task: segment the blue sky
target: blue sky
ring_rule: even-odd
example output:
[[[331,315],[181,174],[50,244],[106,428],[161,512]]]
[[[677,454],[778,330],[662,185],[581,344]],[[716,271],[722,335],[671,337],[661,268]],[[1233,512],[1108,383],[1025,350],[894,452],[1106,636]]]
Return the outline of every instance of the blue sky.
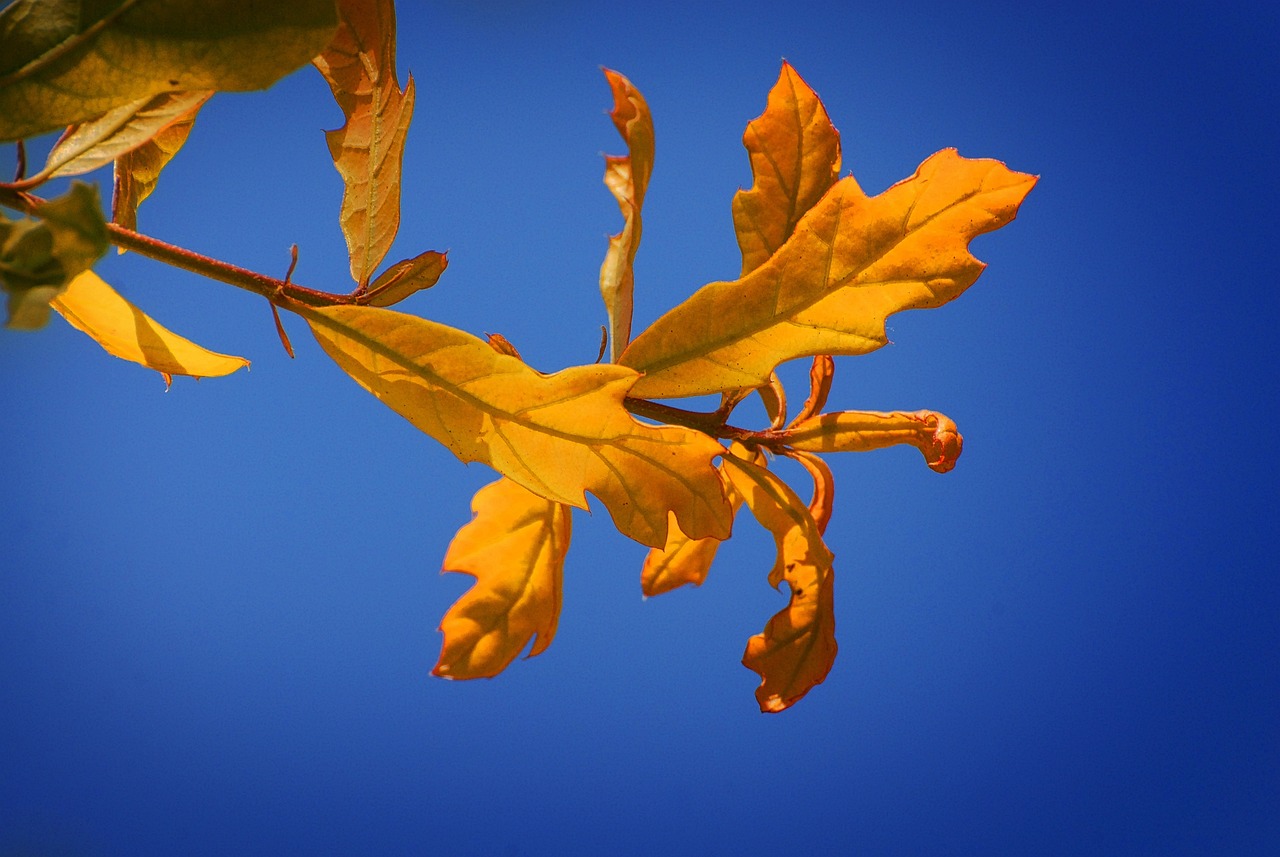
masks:
[[[909,448],[835,459],[838,663],[827,681],[784,715],[759,715],[741,648],[785,600],[766,585],[772,542],[749,524],[723,550],[706,585],[642,601],[637,580],[644,549],[615,534],[602,510],[576,515],[559,632],[549,651],[488,682],[446,682],[428,677],[439,647],[436,623],[470,578],[438,575],[444,550],[491,471],[463,465],[347,380],[288,317],[298,359],[284,356],[262,299],[129,255],[104,261],[100,273],[160,321],[210,347],[252,358],[250,373],[175,385],[109,356],[59,321],[37,335],[0,331],[0,736],[0,855],[495,854],[1270,854],[1280,848],[1280,682],[1274,476],[1277,144],[1278,12],[1259,3],[799,3],[402,3],[400,62],[420,88],[406,160],[403,224],[392,258],[449,248],[450,270],[403,308],[475,332],[502,332],[542,371],[594,360],[603,316],[595,278],[618,209],[600,182],[603,152],[620,152],[601,64],[625,73],[649,99],[658,146],[637,270],[637,325],[644,325],[707,281],[735,276],[739,263],[728,201],[751,178],[741,138],[786,58],[820,94],[842,135],[845,171],[877,193],[944,146],[1042,176],[1015,223],[972,244],[989,271],[953,305],[890,318],[891,347],[838,362],[834,408],[940,410],[958,421],[967,443],[957,469],[939,477]],[[143,231],[250,268],[283,275],[291,242],[301,245],[296,281],[339,291],[350,287],[336,212],[342,191],[320,133],[342,121],[319,74],[307,68],[266,93],[215,97],[139,218]]]

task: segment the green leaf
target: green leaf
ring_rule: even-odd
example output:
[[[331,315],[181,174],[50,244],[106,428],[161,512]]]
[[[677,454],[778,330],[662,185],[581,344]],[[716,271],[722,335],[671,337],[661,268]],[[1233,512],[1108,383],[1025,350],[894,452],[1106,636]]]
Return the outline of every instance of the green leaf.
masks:
[[[57,297],[72,278],[91,267],[106,251],[109,245],[105,223],[95,188],[77,181],[66,195],[44,203],[37,209],[37,219],[10,220],[0,215],[0,284],[9,295],[7,327],[18,329],[36,329],[46,325],[49,315],[49,301]]]
[[[338,24],[334,0],[42,0],[16,0],[0,12],[0,141],[24,138],[99,117],[120,106],[164,92],[207,90],[241,91],[262,89],[307,63],[329,43]]]

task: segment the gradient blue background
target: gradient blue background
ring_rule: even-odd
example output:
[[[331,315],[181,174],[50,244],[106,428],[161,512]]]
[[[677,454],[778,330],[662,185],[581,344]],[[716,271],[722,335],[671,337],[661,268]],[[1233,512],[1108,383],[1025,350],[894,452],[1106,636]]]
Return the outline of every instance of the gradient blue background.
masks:
[[[838,659],[830,678],[784,715],[758,714],[741,648],[785,600],[765,584],[771,541],[746,518],[704,585],[642,602],[637,578],[644,549],[617,536],[603,511],[576,515],[558,636],[548,652],[489,682],[432,680],[440,617],[470,579],[437,574],[444,549],[490,470],[463,466],[341,375],[290,317],[297,361],[283,355],[263,299],[131,256],[106,260],[101,273],[159,320],[211,347],[253,358],[252,373],[164,387],[158,376],[112,358],[58,320],[40,334],[0,334],[0,855],[465,854],[1267,855],[1280,853],[1280,588],[1277,584],[1276,220],[1280,22],[1271,3],[401,3],[400,63],[419,84],[396,259],[433,247],[452,251],[447,275],[404,308],[476,332],[501,332],[543,371],[594,359],[599,335],[598,263],[621,218],[601,182],[601,152],[620,152],[600,64],[625,72],[650,100],[659,140],[636,278],[641,326],[702,284],[739,270],[728,201],[751,178],[740,138],[787,58],[823,98],[843,138],[845,169],[877,193],[943,146],[1043,176],[1016,222],[972,245],[990,270],[955,304],[890,319],[891,348],[839,361],[833,405],[860,409],[935,408],[957,419],[967,443],[959,468],[941,478],[910,448],[835,459]],[[139,218],[144,231],[251,268],[283,275],[292,241],[302,248],[297,281],[342,291],[350,287],[336,213],[341,191],[320,132],[342,121],[319,74],[307,68],[266,93],[215,98]]]

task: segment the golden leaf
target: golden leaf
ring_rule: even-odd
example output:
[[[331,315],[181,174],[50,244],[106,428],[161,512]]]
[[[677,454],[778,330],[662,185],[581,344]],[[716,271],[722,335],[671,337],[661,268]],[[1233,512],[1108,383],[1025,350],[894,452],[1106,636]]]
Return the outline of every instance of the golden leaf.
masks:
[[[224,376],[250,364],[246,359],[210,351],[170,331],[142,312],[91,271],[85,271],[70,281],[65,291],[51,301],[51,306],[75,328],[87,334],[109,353],[160,372],[168,383],[173,375],[200,377]]]
[[[663,548],[651,548],[646,557],[641,570],[641,584],[643,596],[649,597],[658,595],[687,584],[700,587],[705,580],[711,564],[722,541],[714,538],[691,539],[681,531],[673,517],[669,524],[666,542]],[[724,476],[725,494],[735,513],[743,501]],[[723,464],[720,469],[723,478]]]
[[[393,0],[338,0],[340,24],[331,44],[313,62],[328,82],[347,120],[341,128],[326,133],[331,156],[345,184],[340,220],[349,251],[352,276],[363,289],[392,244],[399,227],[402,155],[415,100],[415,86],[411,75],[403,92],[397,83],[395,59],[395,14]]]
[[[790,589],[789,605],[769,620],[763,633],[749,638],[742,663],[762,677],[755,694],[762,712],[777,712],[788,708],[826,678],[838,649],[834,635],[833,586],[833,556],[822,540],[819,529],[805,504],[783,481],[763,467],[726,454],[723,468],[758,521],[773,534],[777,547],[777,557],[768,579],[776,589],[785,579]]]
[[[749,154],[754,180],[753,188],[736,192],[732,204],[733,219],[743,259],[742,276],[765,263],[791,235],[802,215],[817,203],[836,180],[840,167],[840,138],[818,97],[788,63],[784,62],[777,82],[769,93],[765,112],[747,125],[743,140]]]
[[[461,528],[449,546],[443,565],[445,571],[470,574],[476,578],[475,585],[450,607],[439,625],[445,641],[433,674],[447,678],[466,679],[496,676],[534,639],[529,658],[542,653],[553,640],[560,612],[562,571],[571,531],[570,508],[532,493],[504,477],[478,491],[472,501],[473,520]]]
[[[610,360],[615,361],[629,342],[632,322],[634,282],[633,267],[642,232],[641,211],[648,181],[652,172],[655,148],[654,133],[651,115],[645,99],[625,77],[609,69],[603,69],[614,96],[614,107],[610,114],[630,153],[625,156],[606,156],[605,184],[616,198],[625,220],[623,231],[609,238],[609,245],[600,273],[600,286],[609,321]]]
[[[197,114],[204,101],[200,101],[159,130],[146,142],[117,158],[114,167],[114,188],[112,202],[112,222],[129,229],[137,229],[137,207],[153,192],[162,170],[184,144],[193,126]],[[191,93],[175,93],[174,97]]]
[[[78,175],[97,169],[141,147],[170,125],[185,120],[188,130],[195,113],[214,93],[210,90],[190,92],[166,92],[121,106],[91,121],[71,126],[52,149],[41,172],[31,179]]]
[[[953,421],[942,414],[923,410],[911,413],[897,411],[891,413],[851,411],[822,414],[794,424],[782,434],[784,443],[794,449],[821,452],[869,451],[899,444],[911,444],[921,450],[929,467],[942,474],[953,469],[962,449],[963,439]]]
[[[850,176],[840,180],[799,222],[792,237],[766,262],[738,281],[711,283],[661,317],[630,344],[618,362],[644,372],[632,395],[647,398],[691,396],[765,384],[773,368],[783,361],[813,354],[861,354],[885,345],[884,318],[901,310],[940,306],[965,291],[985,267],[966,250],[970,239],[1012,221],[1020,202],[1035,183],[1035,177],[1014,172],[995,160],[966,160],[949,148],[928,158],[913,177],[870,199]]]
[[[482,339],[439,323],[386,309],[353,306],[316,308],[291,303],[286,307],[305,317],[320,344],[345,372],[411,423],[449,448],[460,460],[485,463],[542,497],[586,509],[584,490],[600,498],[620,532],[644,544],[658,547],[666,542],[668,512],[674,512],[682,530],[695,537],[727,538],[733,519],[712,459],[724,450],[712,438],[689,428],[644,425],[630,416],[622,402],[638,377],[634,370],[611,364],[573,367],[551,375],[540,374],[514,357],[499,353]]]

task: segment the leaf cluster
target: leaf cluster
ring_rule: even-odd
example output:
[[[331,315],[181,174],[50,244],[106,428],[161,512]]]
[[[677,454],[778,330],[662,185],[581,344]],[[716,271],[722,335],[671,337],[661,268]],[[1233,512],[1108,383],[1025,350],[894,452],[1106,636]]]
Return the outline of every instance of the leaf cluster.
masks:
[[[600,273],[608,359],[544,374],[531,369],[503,336],[480,337],[390,306],[436,283],[448,265],[445,254],[430,250],[380,269],[399,227],[402,154],[416,99],[412,76],[402,88],[395,71],[395,13],[392,1],[101,0],[15,0],[0,15],[0,140],[18,140],[65,127],[41,169],[0,185],[0,202],[20,215],[0,218],[0,281],[8,295],[8,327],[39,329],[53,310],[113,354],[164,374],[203,377],[231,374],[249,361],[206,349],[160,326],[92,272],[111,243],[267,297],[282,341],[293,354],[277,310],[302,316],[325,353],[352,379],[462,460],[486,463],[501,477],[474,495],[473,516],[445,551],[444,570],[472,575],[476,583],[444,616],[437,676],[461,679],[495,676],[524,651],[541,654],[555,637],[573,515],[593,495],[604,505],[620,533],[651,548],[640,570],[642,592],[650,596],[701,583],[744,506],[776,542],[776,555],[766,579],[776,589],[787,583],[787,603],[747,643],[742,663],[759,675],[756,698],[762,711],[783,711],[824,680],[835,658],[834,557],[822,538],[833,512],[834,479],[822,455],[910,443],[938,473],[954,467],[963,442],[954,422],[937,412],[827,410],[837,356],[860,355],[886,344],[885,319],[897,311],[942,306],[973,284],[984,266],[967,251],[972,238],[1007,224],[1036,180],[992,160],[971,160],[945,149],[925,160],[913,175],[874,197],[842,171],[840,138],[816,93],[785,63],[762,112],[743,134],[754,183],[734,196],[730,210],[743,261],[737,279],[708,283],[632,338],[634,271],[655,147],[653,118],[641,93],[620,73],[604,70],[625,154],[605,157],[604,183],[619,205],[624,227],[608,240]],[[239,268],[136,231],[138,208],[190,134],[201,107],[218,91],[263,87],[309,61],[322,74],[346,120],[325,137],[345,190],[339,215],[355,287],[334,295]],[[115,179],[109,220],[91,186],[78,183],[63,197],[45,201],[33,192],[51,179],[80,175],[110,163]],[[797,358],[810,360],[809,390],[794,416],[776,368]],[[778,455],[798,462],[811,479],[806,501],[770,467]],[[770,424],[752,429],[733,422],[739,406],[753,396],[762,401]],[[720,397],[715,411],[690,411],[664,401],[709,394]]]

